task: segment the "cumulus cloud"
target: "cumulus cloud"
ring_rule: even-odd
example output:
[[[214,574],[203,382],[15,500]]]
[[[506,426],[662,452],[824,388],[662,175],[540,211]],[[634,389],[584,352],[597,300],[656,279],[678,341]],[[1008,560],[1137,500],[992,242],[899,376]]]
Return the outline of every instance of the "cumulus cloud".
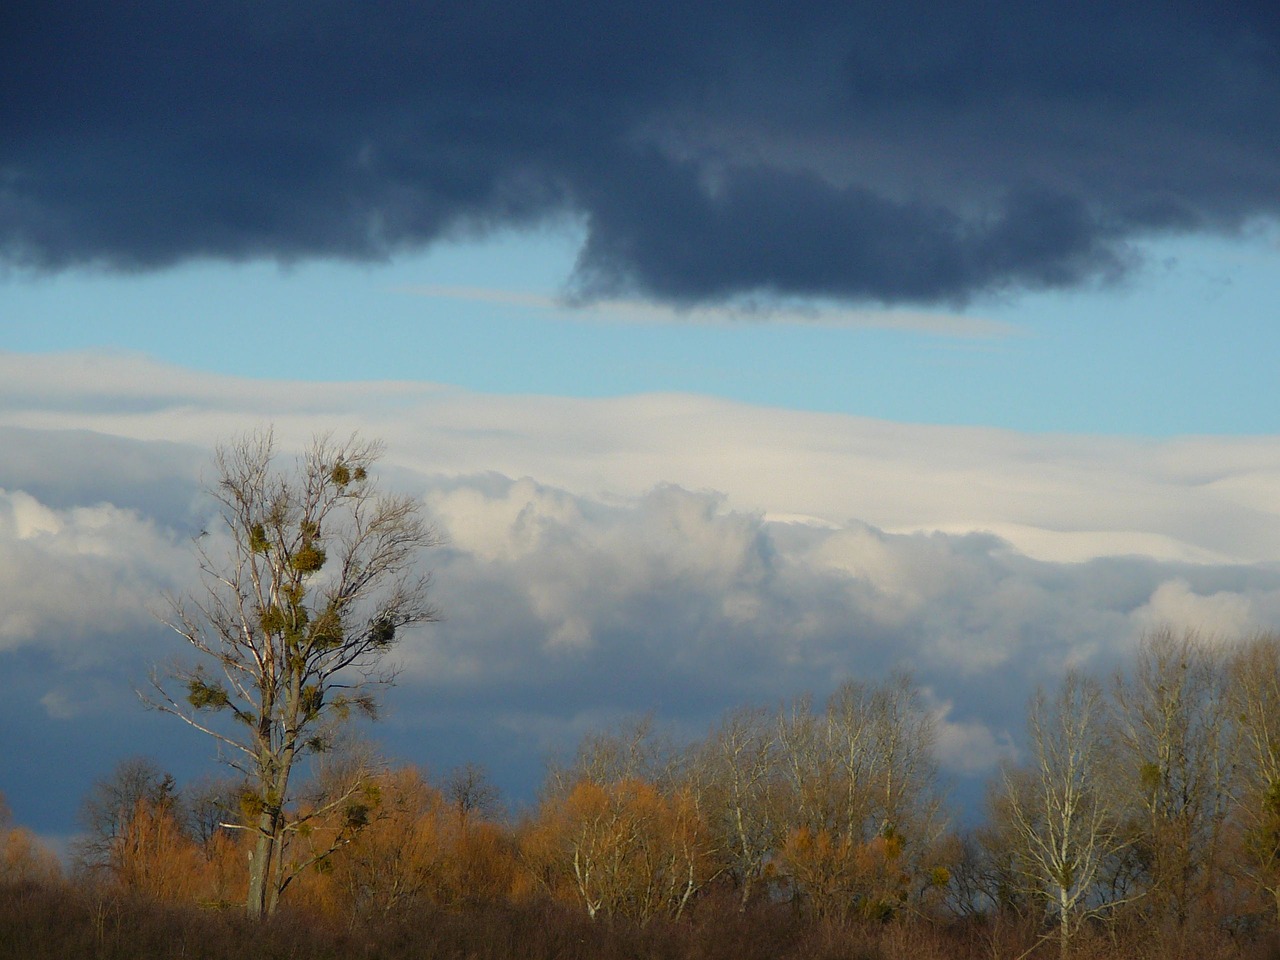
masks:
[[[1009,750],[1009,729],[1020,729],[1023,702],[1036,685],[1073,666],[1107,672],[1123,660],[1142,631],[1170,622],[1184,624],[1187,608],[1168,604],[1169,582],[1181,583],[1182,595],[1204,595],[1220,610],[1272,612],[1280,570],[1155,562],[1144,558],[1106,558],[1079,564],[1031,560],[992,535],[892,534],[861,524],[833,527],[782,523],[728,509],[722,496],[666,486],[630,501],[605,502],[534,483],[489,475],[456,479],[428,491],[427,502],[451,545],[436,565],[437,584],[449,607],[449,618],[403,652],[406,685],[455,705],[477,697],[501,712],[538,716],[543,727],[556,720],[567,729],[607,708],[658,712],[675,719],[706,721],[722,709],[745,702],[768,702],[809,690],[823,696],[847,676],[879,676],[905,666],[942,699],[943,743],[953,769],[972,773]],[[1238,619],[1236,628],[1276,623]]]
[[[1278,592],[1235,588],[1195,590],[1184,578],[1174,578],[1161,583],[1152,593],[1147,603],[1135,613],[1135,620],[1156,627],[1169,623],[1179,624],[1208,636],[1228,637],[1240,635],[1256,627],[1258,623],[1268,621],[1280,598]]]
[[[116,654],[118,645],[130,643],[129,633],[147,622],[158,591],[172,587],[177,551],[173,540],[148,519],[109,504],[60,510],[49,508],[24,491],[0,491],[0,595],[6,598],[0,613],[0,652],[32,644],[55,651],[83,667],[99,666]]]
[[[199,489],[214,441],[274,418],[286,454],[325,428],[362,430],[389,443],[382,483],[418,496],[447,541],[430,559],[445,621],[415,633],[399,648],[400,684],[389,694],[389,721],[374,732],[394,755],[440,767],[477,758],[515,791],[530,791],[540,756],[623,714],[651,712],[695,735],[728,708],[812,692],[819,700],[848,677],[878,677],[897,667],[913,671],[939,716],[941,757],[955,775],[978,776],[1017,744],[1027,695],[1072,665],[1104,673],[1124,663],[1142,632],[1170,622],[1221,635],[1280,625],[1279,509],[1258,493],[1280,469],[1280,444],[1269,438],[1127,441],[887,424],[847,417],[772,411],[691,397],[660,396],[601,401],[487,397],[422,386],[279,384],[190,375],[129,358],[97,359],[107,371],[91,400],[76,383],[54,388],[58,359],[0,356],[0,400],[35,380],[46,388],[24,405],[0,402],[0,596],[0,667],[12,696],[0,706],[5,740],[26,748],[0,750],[0,779],[7,785],[34,776],[41,742],[92,725],[92,742],[191,760],[193,741],[142,719],[134,694],[153,663],[184,652],[149,613],[166,590],[188,590],[196,573],[190,540],[211,522],[211,506]],[[149,399],[121,368],[163,386]]]
[[[14,0],[0,20],[0,75],[12,95],[0,109],[0,257],[21,267],[149,269],[192,258],[384,258],[402,250],[501,228],[568,223],[585,237],[570,288],[579,296],[641,296],[683,305],[778,295],[892,302],[951,302],[981,291],[1073,285],[1120,274],[1137,258],[1135,243],[1156,232],[1234,229],[1252,217],[1276,215],[1280,175],[1270,131],[1278,124],[1277,26],[1266,6],[1209,7],[1075,2],[861,6],[763,0],[734,5],[655,3],[615,10],[582,0],[437,9],[412,2],[242,5],[223,0],[180,9],[156,2]]]
[[[941,769],[961,775],[989,774],[1001,761],[1017,760],[1020,756],[1008,731],[995,731],[988,725],[979,721],[953,721],[949,715],[954,705],[947,701],[936,713],[937,755]]]

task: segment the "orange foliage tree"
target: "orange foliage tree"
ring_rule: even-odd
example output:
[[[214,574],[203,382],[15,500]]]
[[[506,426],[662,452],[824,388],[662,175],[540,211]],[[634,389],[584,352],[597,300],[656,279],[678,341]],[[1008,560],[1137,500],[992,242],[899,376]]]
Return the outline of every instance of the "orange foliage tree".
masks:
[[[679,918],[695,894],[717,873],[710,834],[698,810],[692,791],[686,788],[663,793],[652,784],[634,777],[606,783],[583,778],[563,797],[545,801],[536,821],[525,833],[523,847],[525,858],[546,889],[558,896],[580,903],[591,917],[616,914],[643,923],[661,914]]]
[[[501,827],[478,817],[473,808],[464,808],[449,800],[414,768],[406,767],[370,778],[367,791],[370,802],[365,825],[323,862],[320,870],[299,879],[298,898],[328,912],[363,919],[405,916],[424,903],[445,906],[505,898],[511,892],[515,863],[513,847]],[[325,827],[322,820],[317,829],[340,829],[340,824]]]
[[[29,830],[13,825],[10,811],[2,793],[0,793],[0,882],[13,883],[52,883],[61,879],[61,869],[57,856]]]
[[[354,917],[388,917],[406,911],[439,884],[443,858],[440,831],[441,796],[411,768],[382,774],[371,781],[369,795],[373,803],[366,825],[327,862],[319,874],[300,882],[307,891],[306,897],[329,910],[350,912]]]
[[[111,851],[109,869],[118,884],[125,888],[152,898],[190,901],[202,898],[206,885],[205,869],[207,862],[199,848],[185,833],[176,816],[172,797],[153,799],[143,797],[138,799]]]
[[[909,676],[900,673],[877,685],[848,681],[834,693],[820,714],[804,698],[779,714],[777,724],[778,779],[776,822],[786,827],[776,861],[781,876],[790,883],[794,897],[820,917],[841,918],[852,916],[885,919],[919,902],[926,892],[950,880],[941,858],[943,826],[936,784],[933,722]]]

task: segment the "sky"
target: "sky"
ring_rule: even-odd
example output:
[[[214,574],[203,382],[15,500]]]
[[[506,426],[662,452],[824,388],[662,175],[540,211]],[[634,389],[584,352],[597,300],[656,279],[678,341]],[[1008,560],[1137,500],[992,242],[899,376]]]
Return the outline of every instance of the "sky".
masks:
[[[158,598],[195,585],[190,537],[214,519],[202,486],[217,442],[272,423],[287,455],[318,432],[355,430],[387,441],[384,484],[416,496],[448,542],[427,559],[446,619],[405,642],[385,721],[369,731],[390,755],[442,773],[457,762],[480,761],[514,800],[531,796],[543,764],[586,732],[647,711],[692,738],[730,707],[828,693],[843,679],[911,669],[940,723],[939,762],[962,794],[1018,752],[1026,697],[1073,665],[1103,673],[1123,665],[1143,631],[1171,622],[1220,638],[1280,626],[1280,409],[1272,369],[1280,348],[1280,21],[1269,5],[1048,3],[780,4],[470,4],[17,2],[0,12],[0,685],[0,786],[19,820],[56,839],[72,834],[79,797],[118,760],[144,753],[186,779],[213,771],[211,746],[137,704],[150,666],[182,653],[153,617]]]

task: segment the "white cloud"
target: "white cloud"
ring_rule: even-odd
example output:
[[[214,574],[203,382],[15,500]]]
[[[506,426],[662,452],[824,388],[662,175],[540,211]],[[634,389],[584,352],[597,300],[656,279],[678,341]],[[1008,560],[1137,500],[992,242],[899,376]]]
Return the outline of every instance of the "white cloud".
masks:
[[[161,590],[173,586],[179,547],[150,520],[108,504],[59,510],[49,508],[25,492],[0,490],[0,596],[5,597],[0,613],[0,652],[30,645],[56,650],[66,657],[84,664],[100,663],[112,655],[103,638],[115,635],[117,642],[128,642],[127,633],[155,622],[148,612]]]
[[[1031,557],[1077,562],[1100,556],[1131,554],[1198,563],[1280,560],[1280,503],[1267,495],[1280,479],[1280,437],[1149,440],[1022,434],[988,429],[894,424],[848,416],[765,409],[701,397],[654,395],[589,400],[481,395],[426,384],[316,384],[255,381],[188,373],[137,358],[83,355],[36,357],[0,354],[0,424],[49,430],[84,429],[135,439],[177,441],[207,447],[220,437],[272,422],[285,445],[301,445],[316,432],[360,430],[388,441],[388,464],[416,474],[524,476],[578,494],[636,497],[661,484],[723,492],[726,506],[739,511],[808,517],[819,523],[843,524],[852,517],[890,533],[991,531]]]
[[[61,525],[53,512],[43,507],[32,497],[21,491],[17,491],[0,502],[0,534],[21,540],[25,540],[41,534],[56,534]]]
[[[427,684],[440,673],[532,691],[544,683],[573,682],[588,691],[605,675],[628,676],[637,699],[656,698],[661,684],[766,697],[831,685],[841,676],[878,673],[896,664],[971,691],[960,705],[973,710],[996,684],[997,701],[1073,664],[1106,666],[1127,652],[1136,633],[1157,623],[1150,614],[1151,598],[1168,594],[1162,584],[1181,577],[1187,593],[1227,581],[1235,588],[1214,599],[1215,609],[1239,612],[1238,596],[1274,602],[1280,574],[1246,568],[1192,567],[1127,557],[1072,565],[1032,560],[991,535],[892,534],[861,524],[835,528],[779,523],[727,509],[721,497],[664,486],[633,500],[603,500],[491,476],[450,481],[427,495],[451,547],[435,570],[450,620],[429,633],[407,662],[408,674]],[[464,666],[477,660],[494,665],[488,673]]]
[[[1104,671],[1123,661],[1140,631],[1167,622],[1229,633],[1279,625],[1280,506],[1265,494],[1280,476],[1280,438],[1194,438],[1157,442],[889,424],[850,417],[760,409],[698,397],[650,396],[602,400],[486,396],[411,384],[281,384],[196,375],[127,357],[18,357],[0,354],[0,489],[0,662],[19,663],[36,712],[69,723],[90,711],[131,728],[137,716],[130,686],[144,682],[147,663],[172,652],[148,611],[165,588],[180,588],[196,574],[189,539],[208,518],[197,482],[215,440],[272,422],[284,447],[303,445],[315,432],[358,430],[387,440],[385,482],[418,493],[449,541],[433,558],[437,596],[448,619],[405,640],[391,749],[411,752],[441,729],[464,730],[515,755],[579,733],[590,719],[649,709],[690,728],[744,702],[770,703],[808,690],[821,698],[843,679],[906,667],[939,696],[943,762],[960,774],[982,772],[1009,748],[1030,691],[1071,663]]]
[[[1275,591],[1260,591],[1254,597],[1245,591],[1219,590],[1208,593],[1196,592],[1185,579],[1175,578],[1162,583],[1152,592],[1149,602],[1133,613],[1134,620],[1145,628],[1158,628],[1167,624],[1192,630],[1208,636],[1236,637],[1255,629],[1259,623],[1262,605],[1274,606],[1280,594]]]
[[[976,720],[956,721],[949,718],[954,704],[946,702],[935,712],[937,741],[935,750],[941,769],[952,773],[967,776],[990,774],[1003,761],[1018,760],[1018,752],[1008,731],[995,731],[987,724]]]
[[[45,708],[50,717],[57,720],[67,720],[76,718],[84,712],[83,702],[72,696],[64,687],[48,691],[39,701]]]

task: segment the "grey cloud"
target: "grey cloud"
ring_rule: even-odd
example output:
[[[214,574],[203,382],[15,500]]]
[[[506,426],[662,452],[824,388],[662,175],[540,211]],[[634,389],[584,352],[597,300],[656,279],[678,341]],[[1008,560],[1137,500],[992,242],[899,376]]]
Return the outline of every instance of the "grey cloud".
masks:
[[[496,474],[432,477],[403,468],[449,542],[430,558],[446,620],[408,637],[397,653],[403,670],[388,700],[388,721],[370,731],[391,754],[441,770],[466,759],[484,762],[516,797],[530,797],[545,752],[569,749],[581,732],[625,714],[649,712],[693,735],[727,709],[745,703],[772,703],[808,691],[821,698],[847,676],[881,676],[897,665],[913,671],[943,718],[947,767],[962,776],[980,776],[1019,736],[1027,694],[1072,663],[1104,674],[1125,661],[1139,632],[1172,616],[1209,631],[1280,625],[1280,573],[1273,566],[1175,563],[1126,556],[1062,564],[1031,559],[992,534],[894,534],[864,523],[817,525],[779,522],[736,508],[719,494],[666,485],[639,496],[598,497]],[[185,473],[183,453],[118,438],[88,445],[62,494],[69,504],[92,501],[98,451],[119,463],[168,462],[170,470],[103,473],[137,507],[51,505],[15,488],[0,495],[0,581],[6,601],[3,616],[27,624],[0,645],[0,673],[13,699],[0,709],[0,782],[22,817],[39,816],[34,777],[48,773],[42,755],[64,750],[67,788],[90,781],[112,757],[148,753],[184,772],[213,757],[211,745],[140,710],[132,693],[152,663],[183,652],[145,610],[163,589],[188,585],[196,569],[187,534],[146,513],[150,490],[164,491]],[[9,438],[34,445],[57,440],[32,431]]]
[[[54,510],[108,503],[121,509],[140,512],[167,526],[197,530],[197,518],[208,509],[200,503],[200,474],[205,453],[190,446],[160,441],[140,443],[86,430],[37,430],[0,426],[0,446],[6,453],[0,460],[0,490],[22,490]]]
[[[1159,231],[1232,230],[1253,216],[1275,216],[1280,189],[1280,32],[1269,6],[1105,3],[853,5],[759,1],[732,6],[662,3],[619,8],[568,0],[534,6],[498,2],[439,8],[414,3],[291,5],[118,3],[90,0],[58,5],[16,0],[0,17],[0,208],[0,256],[18,266],[54,270],[80,265],[150,270],[195,257],[292,260],[333,256],[373,260],[468,233],[566,220],[586,226],[586,238],[572,285],[580,296],[627,290],[681,304],[774,294],[895,302],[956,301],[987,290],[1072,285],[1121,273],[1136,256],[1128,243]]]
[[[1152,610],[1197,617],[1187,625],[1213,630],[1243,625],[1212,617],[1244,610],[1254,623],[1274,623],[1280,573],[1258,567],[1209,567],[1120,557],[1068,565],[1030,560],[991,535],[892,535],[860,524],[834,529],[771,522],[726,510],[717,496],[664,487],[636,501],[607,505],[523,480],[500,482],[492,476],[473,486],[457,481],[428,499],[454,546],[437,565],[437,582],[449,608],[449,619],[406,649],[403,710],[417,700],[465,710],[478,699],[496,713],[537,718],[566,732],[577,729],[582,718],[613,709],[654,712],[691,725],[705,723],[726,707],[745,702],[771,702],[806,690],[822,696],[846,676],[882,675],[893,666],[905,666],[950,706],[956,741],[986,750],[1020,728],[1023,702],[1035,686],[1074,664],[1106,673],[1123,662],[1141,630],[1158,624]]]
[[[0,492],[0,595],[6,598],[0,613],[0,651],[33,645],[57,652],[70,662],[92,670],[117,655],[119,645],[130,645],[138,628],[155,624],[150,610],[155,608],[159,592],[184,584],[177,561],[181,551],[171,533],[132,512],[107,504],[53,511],[24,491]]]

